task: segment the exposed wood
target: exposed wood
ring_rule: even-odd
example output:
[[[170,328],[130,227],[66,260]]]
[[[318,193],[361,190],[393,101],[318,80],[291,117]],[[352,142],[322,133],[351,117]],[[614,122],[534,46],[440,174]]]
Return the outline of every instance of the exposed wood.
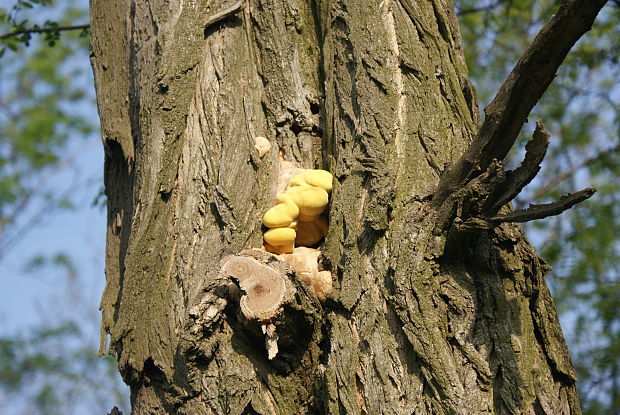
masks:
[[[266,265],[260,263],[257,259],[241,256],[233,256],[226,259],[220,271],[224,276],[236,278],[243,293],[240,300],[241,311],[246,318],[267,321],[275,318],[281,311],[284,304],[291,301],[295,292],[294,288],[285,275]]]

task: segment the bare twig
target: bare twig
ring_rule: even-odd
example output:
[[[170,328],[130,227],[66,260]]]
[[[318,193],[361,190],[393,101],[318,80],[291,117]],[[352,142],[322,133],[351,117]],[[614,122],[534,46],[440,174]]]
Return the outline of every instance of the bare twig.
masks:
[[[88,24],[82,24],[84,25],[65,26],[49,27],[26,29],[22,30],[18,30],[0,35],[0,40],[6,39],[18,36],[25,34],[48,33],[61,32],[65,31],[80,30],[88,29],[91,26]]]
[[[461,9],[457,12],[457,16],[463,16],[469,14],[481,12],[487,12],[501,5],[503,3],[500,1],[496,1],[485,6],[481,6],[473,7],[465,9]]]
[[[445,170],[433,198],[433,205],[438,209],[449,196],[487,168],[493,159],[503,160],[514,143],[521,128],[532,108],[538,101],[553,79],[558,68],[572,47],[581,36],[590,29],[595,18],[607,0],[566,0],[561,3],[557,11],[551,19],[541,30],[531,45],[523,54],[491,103],[485,109],[485,119],[476,137],[460,159]]]
[[[583,190],[563,196],[557,201],[551,203],[535,205],[531,204],[528,209],[519,210],[506,214],[492,217],[488,221],[495,224],[507,222],[525,222],[557,215],[577,204],[591,197],[597,190],[593,188],[587,188]]]
[[[478,217],[471,217],[464,222],[456,225],[457,228],[462,230],[481,229],[491,229],[503,223],[510,222],[526,222],[560,214],[566,210],[583,201],[591,197],[597,190],[593,188],[586,188],[586,189],[561,197],[560,200],[551,203],[535,205],[531,204],[527,209],[517,210],[506,214],[494,216],[490,218]]]
[[[494,215],[504,204],[509,202],[516,197],[525,186],[530,183],[540,170],[542,162],[549,144],[550,134],[545,130],[541,120],[537,120],[536,127],[532,139],[526,145],[526,154],[523,162],[517,169],[506,172],[506,178],[503,185],[499,187],[489,198],[487,204],[491,207],[484,210]]]

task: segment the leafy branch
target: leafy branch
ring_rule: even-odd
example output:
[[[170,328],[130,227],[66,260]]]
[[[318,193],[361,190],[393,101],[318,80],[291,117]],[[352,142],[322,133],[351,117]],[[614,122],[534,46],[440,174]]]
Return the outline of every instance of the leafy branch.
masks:
[[[58,26],[58,24],[54,22],[46,22],[45,26],[41,27],[35,24],[32,28],[23,28],[7,33],[0,35],[0,40],[8,39],[16,37],[22,37],[25,35],[29,37],[32,34],[44,34],[55,35],[61,32],[67,31],[80,30],[85,31],[89,29],[90,25],[88,24],[65,26]]]
[[[19,18],[20,12],[26,9],[33,9],[35,4],[45,6],[51,4],[51,0],[18,0],[13,6],[9,12],[0,7],[0,25],[8,26],[10,31],[0,34],[0,42],[10,49],[16,52],[19,42],[28,46],[33,34],[41,34],[49,46],[54,46],[62,32],[79,30],[82,31],[81,36],[86,36],[90,25],[86,24],[75,25],[69,24],[60,24],[59,22],[47,20],[42,25],[36,24],[30,24],[28,20]],[[0,58],[4,53],[5,47],[0,50]]]

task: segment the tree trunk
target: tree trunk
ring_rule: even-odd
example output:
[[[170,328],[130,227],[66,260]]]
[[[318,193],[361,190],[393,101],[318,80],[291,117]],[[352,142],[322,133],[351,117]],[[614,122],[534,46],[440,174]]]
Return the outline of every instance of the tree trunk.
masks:
[[[131,388],[132,414],[579,414],[574,372],[544,277],[549,268],[535,253],[518,225],[504,224],[488,229],[461,229],[439,226],[430,203],[445,165],[455,161],[473,140],[479,128],[475,94],[469,83],[456,19],[451,1],[301,1],[247,0],[242,2],[91,0],[92,56],[105,152],[105,185],[108,204],[106,287],[102,300],[102,349],[118,356],[120,372]],[[297,293],[273,323],[279,335],[279,353],[269,360],[263,334],[256,323],[242,318],[234,282],[221,272],[222,261],[247,249],[261,247],[263,213],[274,204],[278,179],[285,167],[322,168],[334,173],[328,235],[321,249],[331,264],[334,289],[323,303],[291,277]],[[256,136],[267,136],[273,148],[262,158],[254,147]]]

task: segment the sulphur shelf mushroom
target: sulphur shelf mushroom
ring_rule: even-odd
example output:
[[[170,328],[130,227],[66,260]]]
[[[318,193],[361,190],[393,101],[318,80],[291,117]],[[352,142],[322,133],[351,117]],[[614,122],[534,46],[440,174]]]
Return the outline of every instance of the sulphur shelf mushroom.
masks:
[[[329,199],[327,191],[318,187],[306,185],[292,187],[284,193],[289,194],[299,209],[298,221],[311,221],[316,219],[327,207]]]
[[[303,177],[306,183],[312,186],[318,187],[323,189],[329,192],[332,190],[332,174],[324,170],[315,169],[313,170],[309,170],[304,173]]]
[[[283,227],[281,228],[274,228],[267,231],[263,236],[266,243],[270,249],[267,251],[280,254],[287,253],[292,253],[294,248],[294,243],[296,236],[296,232],[293,228]]]
[[[267,211],[263,217],[263,224],[270,228],[288,227],[299,215],[299,208],[289,197],[288,200],[283,203],[278,204]]]
[[[264,233],[264,249],[269,252],[279,254],[292,253],[295,246],[313,246],[319,243],[327,234],[328,221],[322,214],[327,208],[329,201],[329,193],[332,189],[332,174],[324,170],[314,169],[300,172],[291,178],[288,189],[276,197],[276,205],[267,211],[263,217],[263,224],[270,229]]]

